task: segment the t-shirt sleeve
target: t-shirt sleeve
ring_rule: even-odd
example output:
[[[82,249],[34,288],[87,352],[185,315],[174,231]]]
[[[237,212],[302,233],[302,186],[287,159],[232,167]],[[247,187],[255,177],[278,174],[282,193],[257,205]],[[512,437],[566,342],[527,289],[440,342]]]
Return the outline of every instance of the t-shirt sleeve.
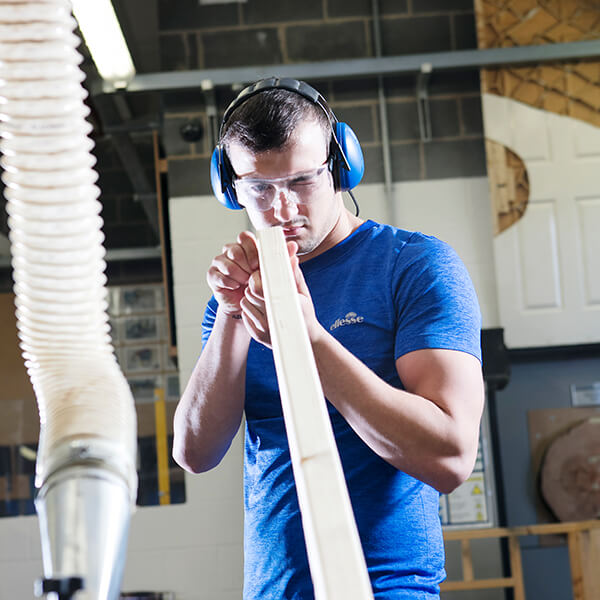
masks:
[[[396,320],[395,359],[416,349],[435,348],[456,350],[469,353],[481,360],[481,315],[478,301],[472,282],[465,266],[454,250],[447,244],[435,238],[414,233],[404,247],[399,250],[394,286],[396,309]]]
[[[203,317],[202,324],[202,348],[203,350],[208,340],[213,328],[217,313],[218,303],[213,295],[208,303]]]

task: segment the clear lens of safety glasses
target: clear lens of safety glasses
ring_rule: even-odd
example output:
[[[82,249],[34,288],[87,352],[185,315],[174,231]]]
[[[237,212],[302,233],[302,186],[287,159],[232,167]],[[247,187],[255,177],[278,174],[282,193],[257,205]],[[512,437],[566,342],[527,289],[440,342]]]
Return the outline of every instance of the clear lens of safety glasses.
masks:
[[[247,208],[253,209],[264,212],[270,209],[281,191],[284,192],[287,200],[296,204],[307,204],[313,199],[325,179],[324,175],[327,170],[326,164],[315,169],[290,176],[270,179],[243,178],[234,180],[234,186],[238,197],[238,201]]]

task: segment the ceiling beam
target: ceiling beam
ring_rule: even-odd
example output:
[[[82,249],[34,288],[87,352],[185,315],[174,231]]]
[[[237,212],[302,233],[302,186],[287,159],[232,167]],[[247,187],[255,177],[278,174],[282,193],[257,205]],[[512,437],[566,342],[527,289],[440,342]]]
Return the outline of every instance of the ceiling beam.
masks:
[[[140,202],[148,220],[155,234],[159,236],[158,210],[156,191],[152,182],[148,177],[137,150],[127,129],[121,128],[120,124],[131,122],[132,116],[124,94],[108,95],[94,97],[93,102],[102,122],[103,129],[113,142],[113,146],[129,179],[133,189],[134,199]]]
[[[196,88],[209,85],[219,86],[246,83],[265,77],[274,76],[313,80],[346,78],[421,72],[424,66],[434,71],[443,70],[461,70],[508,65],[596,58],[600,56],[600,40],[501,48],[467,50],[383,57],[314,62],[310,63],[287,64],[216,69],[148,73],[136,75],[126,88],[126,92],[164,91]],[[98,94],[111,91],[95,86],[91,93]]]

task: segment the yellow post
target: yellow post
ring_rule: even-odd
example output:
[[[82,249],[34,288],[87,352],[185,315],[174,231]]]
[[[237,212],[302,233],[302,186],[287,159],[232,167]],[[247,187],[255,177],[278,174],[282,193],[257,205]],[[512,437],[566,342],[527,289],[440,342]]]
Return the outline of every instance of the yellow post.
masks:
[[[155,399],[155,430],[157,459],[158,487],[159,505],[170,505],[170,487],[168,455],[165,395],[165,388],[156,388],[154,393]]]

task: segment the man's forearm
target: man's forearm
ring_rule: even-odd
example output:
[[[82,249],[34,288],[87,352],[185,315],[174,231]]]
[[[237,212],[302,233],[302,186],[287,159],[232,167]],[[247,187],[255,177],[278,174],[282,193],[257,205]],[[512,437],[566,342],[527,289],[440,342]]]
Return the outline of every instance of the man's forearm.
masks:
[[[240,319],[217,312],[217,316],[209,339],[196,365],[176,410],[174,421],[173,457],[182,467],[191,472],[202,472],[210,469],[218,464],[226,452],[241,423],[244,405],[246,363],[250,337]]]
[[[476,359],[468,355],[446,351],[426,351],[431,359],[431,374],[425,387],[418,387],[410,392],[391,387],[326,332],[312,345],[325,395],[346,419],[356,432],[371,449],[391,464],[442,491],[446,492],[456,486],[470,473],[475,457],[483,396]],[[453,370],[448,367],[456,367],[456,380],[460,382],[460,388],[451,390],[444,384],[429,383],[437,369],[441,373]]]

